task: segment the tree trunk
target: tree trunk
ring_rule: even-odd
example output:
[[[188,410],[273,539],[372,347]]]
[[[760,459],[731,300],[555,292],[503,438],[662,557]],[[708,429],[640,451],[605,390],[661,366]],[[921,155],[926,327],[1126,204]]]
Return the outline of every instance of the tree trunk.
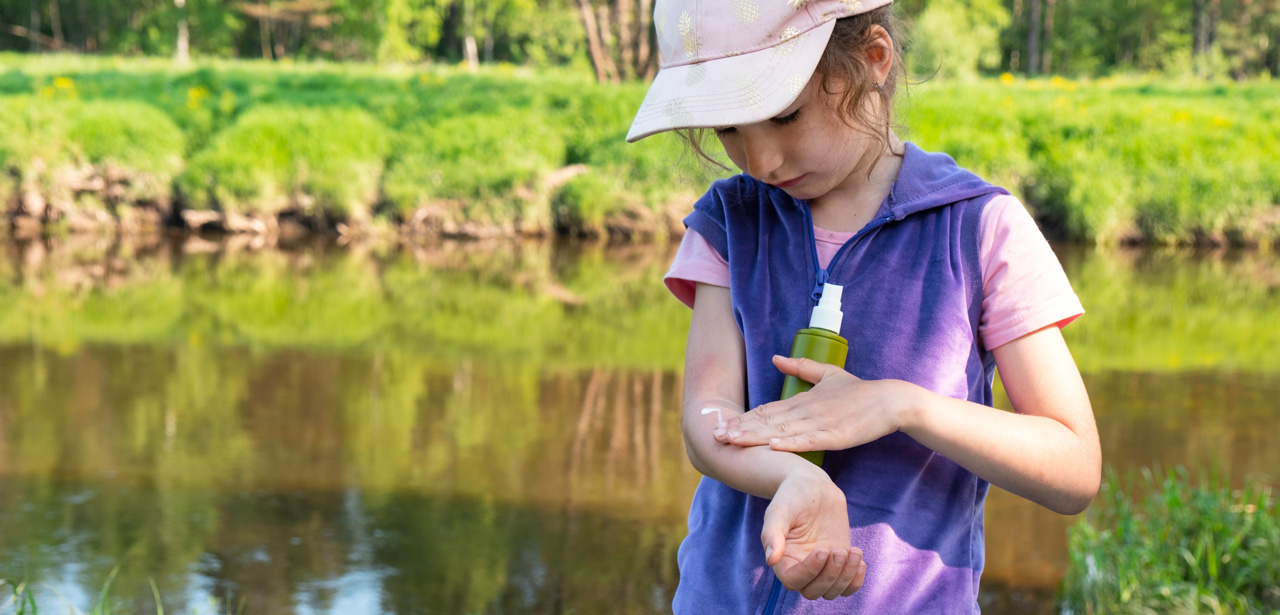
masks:
[[[37,36],[41,33],[41,14],[38,0],[30,0],[30,26],[29,31],[35,36],[29,37],[30,45],[30,51],[35,52],[40,51],[40,46],[37,40]]]
[[[635,30],[636,54],[636,75],[644,79],[651,79],[651,72],[656,73],[656,63],[651,50],[650,41],[652,34],[652,15],[653,11],[652,0],[639,0]]]
[[[635,58],[635,51],[633,46],[631,17],[634,11],[634,5],[632,0],[616,0],[616,10],[618,26],[619,44],[619,76],[621,80],[628,80],[636,73]]]
[[[479,63],[478,50],[476,40],[473,34],[467,33],[464,40],[464,56],[468,65],[469,70],[473,72],[477,71]]]
[[[609,81],[611,72],[610,67],[611,62],[605,48],[603,47],[595,14],[591,7],[590,0],[577,0],[580,17],[587,38],[589,56],[595,71],[597,82],[602,83]]]
[[[1035,75],[1038,67],[1037,61],[1040,57],[1040,38],[1041,10],[1042,0],[1030,0],[1028,46],[1028,52],[1027,71],[1028,75]]]
[[[1045,15],[1044,38],[1042,43],[1043,47],[1043,56],[1041,66],[1041,73],[1048,74],[1052,72],[1052,46],[1054,30],[1055,4],[1057,0],[1044,0],[1047,4]]]
[[[262,56],[264,60],[272,60],[270,40],[271,36],[270,32],[271,28],[271,24],[268,18],[264,17],[259,17],[260,35],[260,40]]]
[[[89,51],[89,43],[90,17],[88,4],[88,0],[77,0],[77,44],[82,52]]]
[[[55,46],[58,49],[62,49],[65,45],[65,39],[62,27],[60,13],[59,0],[49,0],[50,25]]]
[[[493,33],[494,31],[494,20],[493,16],[486,19],[486,23],[483,47],[483,61],[488,64],[492,64],[494,60],[494,53],[495,41]]]
[[[609,82],[620,82],[620,72],[613,57],[613,52],[615,45],[612,34],[612,19],[609,4],[602,4],[597,7],[597,22],[600,27],[600,31],[601,43],[605,51],[605,55],[609,63]]]
[[[1199,57],[1206,51],[1207,47],[1206,39],[1207,29],[1207,0],[1194,0],[1192,25],[1193,33],[1193,37],[1192,41],[1193,45],[1193,57]]]
[[[189,28],[185,6],[186,0],[175,0],[176,7],[180,14],[177,29],[177,38],[175,47],[174,62],[180,64],[185,64],[190,61],[189,46]]]
[[[476,40],[474,34],[474,0],[466,0],[465,5],[464,27],[465,34],[463,54],[466,61],[471,72],[475,72],[478,68],[479,61]]]

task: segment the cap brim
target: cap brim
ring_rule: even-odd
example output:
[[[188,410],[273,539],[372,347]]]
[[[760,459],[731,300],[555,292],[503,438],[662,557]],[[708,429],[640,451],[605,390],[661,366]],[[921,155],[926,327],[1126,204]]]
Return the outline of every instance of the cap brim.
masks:
[[[654,134],[681,128],[708,128],[751,124],[772,118],[788,107],[806,86],[823,54],[835,25],[833,18],[786,42],[759,51],[697,63],[664,68],[655,77],[627,135],[627,142],[633,142]]]

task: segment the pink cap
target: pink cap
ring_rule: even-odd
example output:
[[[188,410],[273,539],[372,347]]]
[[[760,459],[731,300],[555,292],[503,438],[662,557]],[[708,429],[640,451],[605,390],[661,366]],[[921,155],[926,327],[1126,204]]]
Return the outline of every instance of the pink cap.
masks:
[[[774,117],[791,104],[807,84],[830,39],[836,19],[862,13],[890,4],[893,0],[657,0],[653,17],[663,63],[634,119],[626,140],[630,143],[656,133],[681,128],[703,128],[750,124]]]

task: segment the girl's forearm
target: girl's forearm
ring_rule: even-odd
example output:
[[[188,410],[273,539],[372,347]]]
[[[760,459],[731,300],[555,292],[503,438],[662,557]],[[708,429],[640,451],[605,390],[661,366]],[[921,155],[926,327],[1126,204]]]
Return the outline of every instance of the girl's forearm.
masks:
[[[1060,421],[1044,416],[1011,413],[968,401],[946,397],[912,385],[916,389],[901,411],[900,429],[925,446],[941,454],[991,483],[1062,514],[1076,514],[1084,510],[1097,492],[1100,475],[1100,455],[1095,434],[1082,427],[1079,433]]]
[[[743,414],[741,408],[735,408],[721,400],[700,400],[685,404],[682,421],[682,429],[690,461],[699,472],[742,492],[771,500],[784,480],[795,472],[830,482],[829,478],[821,469],[793,453],[773,450],[767,446],[742,447],[716,442],[711,435],[721,417],[727,418],[731,414]],[[702,413],[705,408],[718,408],[720,412]]]

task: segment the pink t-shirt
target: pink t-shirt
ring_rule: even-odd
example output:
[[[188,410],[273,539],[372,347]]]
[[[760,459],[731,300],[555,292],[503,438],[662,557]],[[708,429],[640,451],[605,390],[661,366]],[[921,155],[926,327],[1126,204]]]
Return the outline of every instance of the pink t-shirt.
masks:
[[[1014,196],[998,195],[985,206],[980,222],[980,261],[983,280],[983,302],[979,333],[986,348],[992,349],[1050,325],[1064,326],[1083,314],[1084,310],[1055,255],[1028,212]],[[689,228],[663,281],[679,300],[692,307],[697,282],[727,287],[730,279],[728,262],[696,231]],[[819,265],[825,268],[842,245],[856,234],[832,231],[814,227]]]

